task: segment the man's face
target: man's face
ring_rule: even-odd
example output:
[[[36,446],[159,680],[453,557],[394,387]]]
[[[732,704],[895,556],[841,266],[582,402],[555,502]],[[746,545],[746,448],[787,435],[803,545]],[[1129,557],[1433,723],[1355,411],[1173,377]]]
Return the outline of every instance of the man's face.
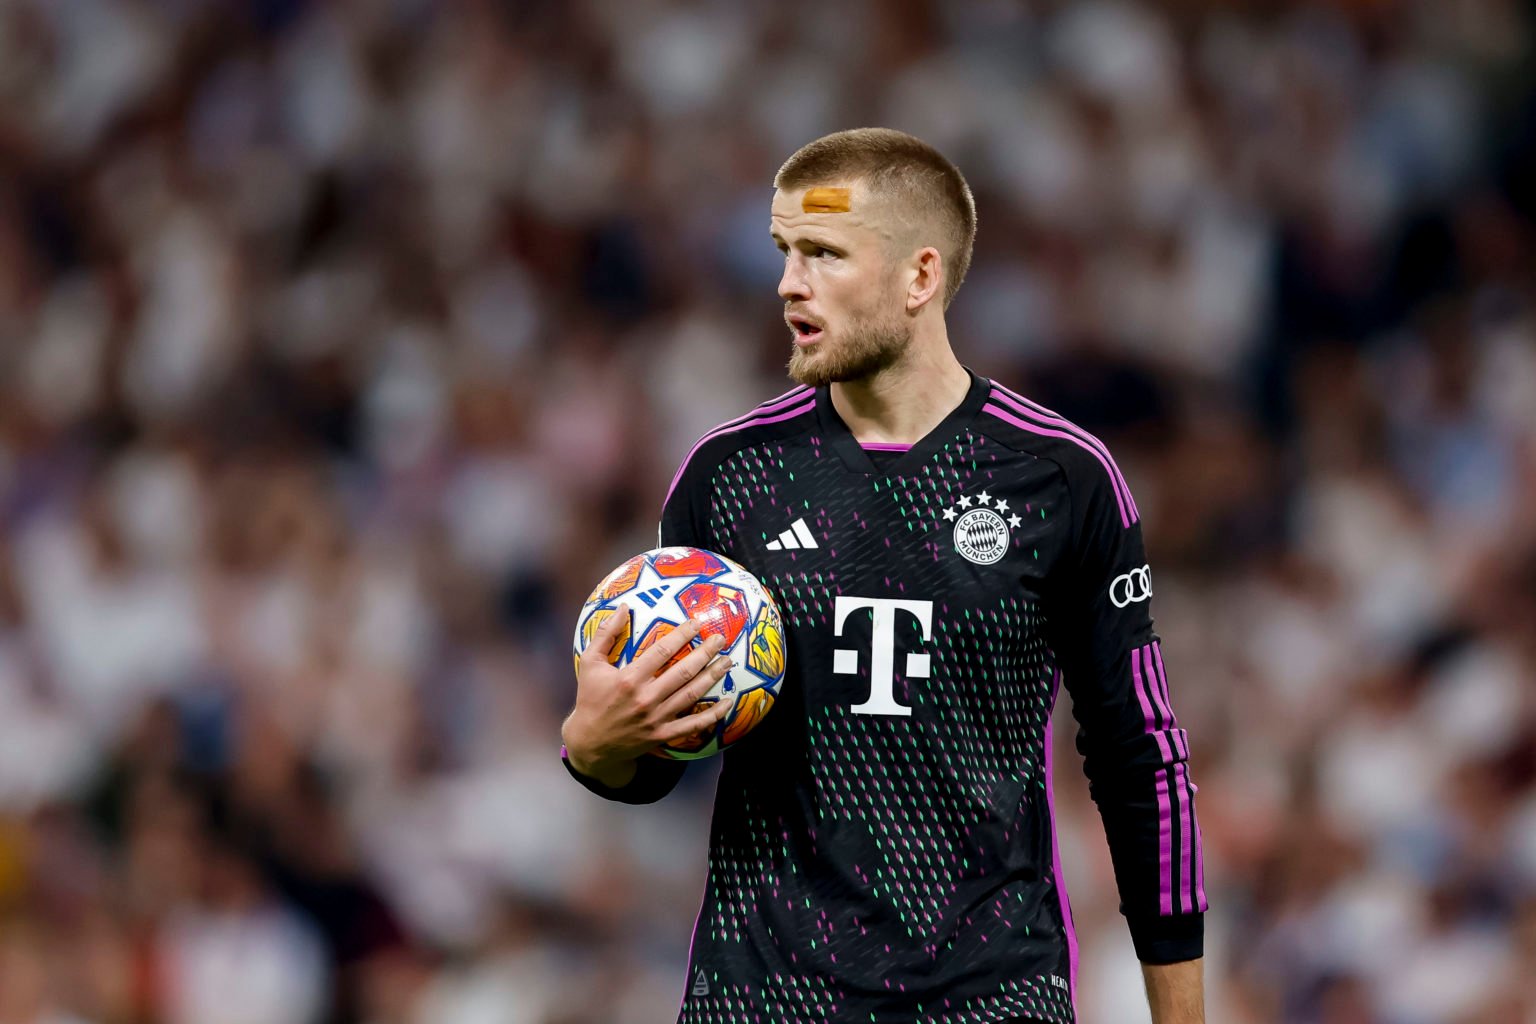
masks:
[[[914,322],[908,317],[889,233],[874,216],[878,204],[861,186],[850,184],[844,187],[776,191],[772,206],[771,232],[786,261],[778,290],[783,299],[793,347],[788,366],[789,375],[798,383],[814,386],[866,378],[898,362],[911,341]]]

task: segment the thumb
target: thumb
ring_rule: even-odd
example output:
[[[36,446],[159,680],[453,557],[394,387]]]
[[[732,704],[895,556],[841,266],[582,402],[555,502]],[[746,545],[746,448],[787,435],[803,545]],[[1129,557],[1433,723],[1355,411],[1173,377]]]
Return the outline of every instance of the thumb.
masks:
[[[585,652],[587,656],[601,657],[609,661],[613,661],[613,648],[617,639],[631,624],[631,614],[628,604],[621,603],[605,618],[594,635]]]

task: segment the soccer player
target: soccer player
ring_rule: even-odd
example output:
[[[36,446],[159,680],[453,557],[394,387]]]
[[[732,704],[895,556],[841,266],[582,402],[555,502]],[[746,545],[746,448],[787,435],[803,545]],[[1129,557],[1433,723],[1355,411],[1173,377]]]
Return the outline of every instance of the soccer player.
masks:
[[[659,540],[722,552],[754,572],[774,593],[786,620],[789,669],[778,704],[750,738],[725,753],[713,817],[706,893],[694,935],[679,1024],[1075,1022],[1076,943],[1053,830],[1050,714],[1060,685],[1072,692],[1079,749],[1109,842],[1124,917],[1141,960],[1154,1024],[1202,1022],[1203,864],[1186,735],[1175,716],[1148,605],[1152,590],[1135,501],[1105,444],[1058,415],[961,365],[949,345],[944,314],[968,270],[976,221],[972,196],[958,169],[927,144],[895,130],[861,129],[824,136],[793,154],[776,175],[770,234],[785,257],[780,289],[792,346],[788,372],[800,386],[703,436],[684,459],[664,503]],[[571,774],[601,797],[636,803],[658,800],[676,784],[684,764],[645,755],[658,743],[713,727],[727,708],[691,709],[724,669],[714,639],[662,674],[656,672],[697,633],[682,629],[622,670],[605,660],[623,616],[611,616],[579,662],[577,702],[562,731]]]

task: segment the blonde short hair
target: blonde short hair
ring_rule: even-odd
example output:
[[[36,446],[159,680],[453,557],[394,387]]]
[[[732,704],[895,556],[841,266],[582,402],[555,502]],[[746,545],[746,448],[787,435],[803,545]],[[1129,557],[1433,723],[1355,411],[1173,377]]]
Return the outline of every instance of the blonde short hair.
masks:
[[[864,182],[871,192],[893,203],[903,220],[915,229],[922,245],[932,245],[941,252],[946,273],[944,304],[946,309],[961,285],[970,264],[977,223],[973,193],[958,169],[932,146],[908,134],[887,128],[857,128],[826,135],[802,147],[781,166],[773,182],[778,190],[796,190],[856,181]]]

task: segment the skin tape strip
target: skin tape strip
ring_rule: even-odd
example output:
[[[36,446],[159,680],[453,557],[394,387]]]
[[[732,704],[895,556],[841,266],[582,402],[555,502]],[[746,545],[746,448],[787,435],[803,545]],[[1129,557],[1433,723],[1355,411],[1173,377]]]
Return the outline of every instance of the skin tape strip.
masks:
[[[802,200],[802,210],[806,213],[846,213],[851,211],[851,190],[847,188],[825,187],[817,187],[807,190]]]

